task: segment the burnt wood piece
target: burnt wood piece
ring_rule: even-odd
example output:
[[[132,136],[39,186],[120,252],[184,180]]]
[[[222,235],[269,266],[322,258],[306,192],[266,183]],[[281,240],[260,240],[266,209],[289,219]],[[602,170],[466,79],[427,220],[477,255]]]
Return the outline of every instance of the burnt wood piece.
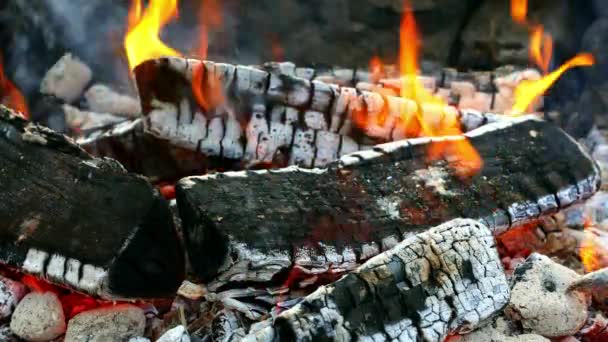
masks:
[[[379,143],[421,135],[420,124],[416,115],[418,104],[412,100],[318,82],[313,82],[284,74],[280,64],[266,67],[270,72],[248,67],[174,58],[166,58],[146,62],[137,67],[136,74],[144,116],[144,128],[146,132],[173,145],[209,156],[242,161],[248,167],[263,165],[296,165],[304,167],[322,167],[345,154]],[[447,106],[439,108],[422,104],[426,124],[440,131],[468,131],[484,124],[505,119],[500,115],[469,110],[460,110]],[[198,78],[218,78],[229,101],[223,105],[204,110],[198,104],[193,93],[192,83],[196,73],[207,75]],[[217,81],[201,81],[201,87],[210,82],[217,88]]]
[[[422,233],[411,236],[391,249],[371,259],[354,271],[332,284],[321,287],[293,308],[281,313],[270,326],[250,334],[241,341],[271,342],[276,341],[348,341],[352,340],[387,341],[443,341],[449,333],[462,333],[471,331],[504,307],[509,299],[509,286],[490,229],[477,221],[468,219],[455,219]]]
[[[207,170],[212,169],[218,164],[212,157],[208,158],[204,155],[172,145],[165,140],[159,139],[144,132],[143,123],[141,118],[98,129],[87,131],[83,137],[79,138],[76,142],[88,152],[94,156],[112,158],[120,162],[128,171],[141,174],[149,178],[152,182],[177,180],[183,177],[195,174],[204,174]]]
[[[217,286],[233,281],[265,281],[291,266],[321,271],[351,269],[362,261],[390,248],[407,236],[457,217],[480,219],[497,234],[589,197],[598,189],[600,178],[598,167],[579,145],[560,129],[543,121],[527,118],[518,119],[486,125],[465,135],[484,161],[483,168],[472,177],[464,179],[459,175],[459,160],[427,161],[427,149],[434,143],[453,144],[464,136],[410,139],[377,146],[370,150],[352,153],[323,169],[304,169],[293,167],[276,170],[244,171],[185,178],[178,183],[176,191],[188,251],[194,270],[205,280],[215,279]]]
[[[0,262],[27,274],[31,274],[84,293],[109,299],[159,298],[173,295],[184,277],[184,259],[183,250],[178,239],[167,203],[145,178],[129,173],[115,160],[93,158],[65,136],[19,118],[5,107],[0,107],[0,214]]]

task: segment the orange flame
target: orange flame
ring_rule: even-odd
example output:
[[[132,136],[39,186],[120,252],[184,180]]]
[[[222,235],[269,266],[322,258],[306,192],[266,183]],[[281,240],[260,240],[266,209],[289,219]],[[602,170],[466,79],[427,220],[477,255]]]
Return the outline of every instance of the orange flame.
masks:
[[[550,35],[544,33],[543,25],[538,25],[533,28],[530,38],[530,57],[531,61],[541,68],[541,69],[545,75],[549,72],[549,65],[551,60],[553,47],[553,41]]]
[[[150,0],[147,9],[142,13],[142,5],[141,0],[133,0],[129,13],[128,20],[128,32],[124,40],[124,44],[129,64],[131,70],[144,61],[165,56],[182,56],[179,52],[164,44],[159,37],[161,29],[171,20],[177,16],[177,10],[178,0]]]
[[[378,56],[373,56],[369,63],[369,71],[371,80],[375,83],[379,81],[380,79],[384,77],[384,66],[381,60]]]
[[[197,52],[201,59],[205,59],[208,54],[208,36],[209,28],[215,28],[220,26],[223,21],[223,18],[220,3],[216,0],[202,0],[201,7],[199,14],[199,26],[200,26],[198,51]]]
[[[418,33],[413,13],[408,1],[404,1],[404,14],[400,28],[400,63],[401,85],[400,94],[402,98],[414,100],[418,105],[413,115],[405,110],[401,111],[401,119],[404,123],[404,129],[408,132],[418,131],[419,135],[431,137],[435,136],[458,135],[462,134],[456,119],[456,109],[448,106],[443,98],[434,95],[427,91],[417,77],[418,73],[418,50],[419,46]],[[428,157],[431,161],[443,157],[451,161],[458,174],[464,177],[472,176],[480,170],[484,162],[469,141],[464,139],[449,142],[433,143],[428,152]]]
[[[571,68],[581,66],[590,66],[594,64],[594,57],[588,53],[583,53],[577,55],[562,65],[559,69],[536,81],[525,80],[520,83],[515,90],[515,102],[512,109],[512,114],[517,115],[526,112],[535,99],[544,94],[559,78],[566,71]]]
[[[528,0],[511,0],[511,16],[515,22],[521,23],[525,22],[527,16]]]
[[[16,86],[6,76],[4,72],[2,60],[0,58],[0,103],[3,104],[19,113],[23,118],[28,119],[29,115],[28,107],[25,98]]]
[[[191,86],[195,99],[200,107],[207,111],[215,107],[224,101],[222,90],[221,83],[216,74],[205,74],[205,67],[202,63],[194,68]],[[204,60],[207,56],[208,50],[208,38],[209,28],[216,28],[221,25],[223,18],[220,3],[216,0],[202,0],[201,9],[199,16],[200,33],[198,52],[199,57]]]

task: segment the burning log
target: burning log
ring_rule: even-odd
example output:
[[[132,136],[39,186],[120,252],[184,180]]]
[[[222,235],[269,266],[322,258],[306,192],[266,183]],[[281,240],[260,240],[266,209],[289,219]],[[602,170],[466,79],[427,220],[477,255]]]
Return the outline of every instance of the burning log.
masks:
[[[208,158],[204,156],[185,149],[170,145],[165,141],[144,133],[142,118],[123,122],[113,126],[97,129],[87,132],[84,137],[78,139],[77,143],[94,156],[112,158],[118,161],[129,171],[144,175],[154,182],[165,180],[175,180],[193,174],[202,174],[209,169],[213,169],[220,163],[212,158]]]
[[[93,158],[67,138],[48,129],[25,121],[4,107],[0,107],[0,159],[3,170],[0,174],[3,199],[0,203],[0,218],[3,234],[0,261],[9,267],[85,293],[110,299],[125,298],[155,298],[173,295],[184,277],[184,257],[167,204],[144,178],[127,173],[121,165],[110,159],[103,160]]]
[[[494,239],[489,228],[474,220],[457,219],[408,238],[391,249],[371,259],[356,270],[330,285],[321,287],[293,308],[282,313],[274,320],[273,325],[245,337],[244,341],[383,340],[416,341],[443,341],[449,333],[471,331],[507,304],[509,297],[509,287],[494,245]]]
[[[338,86],[291,76],[284,69],[284,63],[266,66],[269,72],[249,67],[175,58],[166,58],[143,63],[135,71],[142,100],[146,131],[159,138],[168,140],[171,144],[204,154],[234,160],[243,160],[246,165],[271,164],[277,159],[287,161],[283,165],[296,165],[304,167],[322,167],[345,154],[366,148],[376,143],[420,136],[420,124],[415,117],[419,106],[415,101],[352,88]],[[500,115],[470,111],[459,111],[449,106],[435,106],[423,104],[421,108],[430,126],[466,131],[487,123],[501,120]],[[200,85],[204,94],[218,93],[210,89],[221,87],[231,98],[230,103],[204,109],[200,107],[201,101],[197,89]]]
[[[490,124],[461,136],[411,139],[377,146],[371,150],[346,155],[326,168],[309,170],[296,167],[274,170],[230,172],[183,179],[176,188],[177,199],[191,262],[198,275],[207,280],[215,279],[218,286],[230,281],[267,281],[280,272],[292,266],[314,272],[340,272],[354,268],[358,263],[392,247],[404,238],[451,219],[461,217],[480,219],[497,235],[512,227],[521,225],[591,196],[599,187],[599,172],[596,165],[576,142],[559,129],[543,121],[523,117],[512,121]],[[426,159],[426,150],[441,143],[448,147],[467,137],[484,161],[484,167],[472,177],[463,177],[461,158],[448,154],[443,159],[431,162]]]

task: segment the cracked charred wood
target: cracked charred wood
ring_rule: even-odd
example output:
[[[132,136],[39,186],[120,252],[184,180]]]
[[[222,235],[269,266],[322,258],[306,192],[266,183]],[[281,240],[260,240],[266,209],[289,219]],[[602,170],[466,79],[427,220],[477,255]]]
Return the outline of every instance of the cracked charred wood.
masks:
[[[367,148],[368,145],[422,135],[423,124],[436,130],[467,131],[487,123],[504,120],[500,115],[469,110],[460,111],[450,106],[421,105],[425,123],[421,123],[417,114],[418,104],[411,100],[317,82],[286,75],[275,65],[276,71],[267,72],[253,68],[177,58],[167,58],[146,62],[135,69],[145,118],[144,125],[147,132],[174,145],[206,155],[232,160],[242,160],[246,166],[267,165],[321,167],[345,154]],[[226,103],[210,109],[201,109],[192,85],[196,73],[201,73],[210,85],[205,92],[213,94],[208,88],[221,86],[229,99]]]
[[[407,236],[454,218],[462,217],[480,219],[497,234],[589,197],[598,189],[600,177],[598,167],[580,146],[560,129],[537,119],[522,117],[508,122],[499,122],[487,125],[461,136],[409,139],[377,146],[370,150],[352,153],[325,168],[305,169],[291,166],[285,169],[232,172],[185,178],[178,183],[176,193],[190,259],[197,274],[206,280],[214,279],[209,288],[236,281],[267,281],[282,271],[291,267],[307,269],[312,272],[341,272],[354,268],[358,263],[392,247]],[[466,137],[484,161],[483,167],[472,177],[462,177],[462,158],[452,153],[444,153],[444,157],[434,161],[427,160],[427,149],[440,144],[449,150]]]
[[[491,230],[480,222],[468,219],[455,219],[422,233],[411,236],[389,250],[371,259],[354,271],[332,284],[321,287],[307,297],[299,304],[276,317],[272,325],[246,336],[243,341],[314,341],[318,340],[339,341],[361,340],[378,341],[382,340],[415,341],[443,341],[449,333],[463,333],[471,331],[504,307],[509,299],[509,286],[498,255]]]
[[[94,156],[112,158],[120,162],[128,171],[141,174],[149,178],[152,182],[176,180],[183,177],[195,174],[204,174],[208,170],[221,167],[229,169],[229,165],[215,160],[211,157],[207,158],[203,155],[170,144],[166,141],[144,133],[142,118],[123,122],[116,125],[88,131],[83,137],[79,138],[76,142],[88,152]]]
[[[145,178],[130,174],[114,160],[93,158],[65,136],[19,118],[5,107],[0,107],[0,197],[0,221],[2,225],[0,256],[1,262],[24,273],[30,274],[78,291],[109,299],[156,298],[173,295],[184,278],[184,261],[183,250],[178,239],[167,203]]]

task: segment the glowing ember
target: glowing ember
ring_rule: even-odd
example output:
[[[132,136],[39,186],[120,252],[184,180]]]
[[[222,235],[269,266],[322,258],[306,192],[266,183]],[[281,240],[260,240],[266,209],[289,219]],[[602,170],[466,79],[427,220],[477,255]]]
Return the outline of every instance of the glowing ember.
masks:
[[[528,2],[527,0],[511,0],[511,15],[514,21],[521,23],[525,22],[527,14]]]
[[[417,28],[409,2],[405,1],[405,8],[400,30],[400,63],[401,85],[400,94],[402,98],[415,101],[417,105],[415,109],[404,108],[401,112],[401,119],[403,123],[403,129],[407,132],[417,131],[417,135],[430,137],[437,136],[449,136],[462,134],[457,118],[457,112],[455,108],[448,106],[443,98],[430,93],[417,78],[418,72],[418,52],[419,44]],[[467,140],[463,139],[432,144],[428,154],[429,160],[435,160],[442,157],[451,161],[458,174],[464,177],[470,176],[476,173],[481,169],[483,162],[478,153]]]
[[[142,13],[142,7],[141,0],[134,0],[129,12],[128,21],[128,32],[124,40],[124,44],[130,68],[132,69],[144,61],[165,56],[182,56],[179,52],[164,44],[159,37],[161,29],[171,20],[177,16],[177,8],[178,0],[150,0],[147,9]]]
[[[531,81],[525,80],[520,83],[515,90],[515,102],[511,112],[514,115],[519,115],[529,110],[529,106],[533,103],[536,98],[544,94],[559,78],[566,71],[571,68],[581,66],[590,66],[594,64],[594,58],[591,54],[583,53],[576,56],[565,63],[559,69],[536,81]]]
[[[370,79],[375,83],[379,81],[380,79],[384,77],[384,66],[381,60],[378,56],[375,56],[370,60],[369,65]]]
[[[25,119],[29,118],[29,113],[27,104],[25,98],[19,90],[6,76],[3,69],[3,65],[0,59],[0,104],[3,104],[19,113]]]
[[[608,242],[608,233],[599,229],[585,225],[584,235],[579,247],[579,255],[584,266],[586,272],[592,272],[600,269],[608,265],[608,249],[605,247]]]
[[[553,41],[550,35],[545,33],[544,32],[543,26],[539,25],[533,28],[530,38],[530,57],[531,61],[540,67],[544,74],[547,74],[549,71],[549,66],[551,61],[553,45]]]

